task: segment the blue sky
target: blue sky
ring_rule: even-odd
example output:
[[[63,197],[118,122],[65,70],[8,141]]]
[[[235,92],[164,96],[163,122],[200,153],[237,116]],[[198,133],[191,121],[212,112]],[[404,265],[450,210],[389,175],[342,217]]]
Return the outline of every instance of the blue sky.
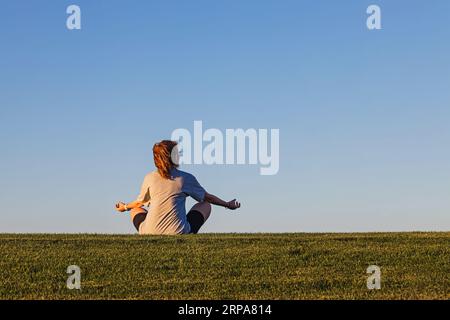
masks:
[[[450,52],[449,1],[321,1],[19,1],[2,1],[0,13],[0,145],[2,155],[0,163],[0,232],[73,232],[134,233],[127,216],[114,213],[113,205],[118,200],[131,201],[137,194],[144,175],[153,169],[151,147],[155,141],[168,137],[177,128],[193,129],[193,120],[202,120],[205,128],[280,128],[280,172],[274,176],[260,176],[258,166],[188,166],[183,169],[195,174],[207,190],[226,199],[239,198],[243,208],[233,213],[217,207],[203,232],[269,232],[450,230]],[[382,30],[370,31],[366,28],[366,7],[377,3],[382,9]],[[66,7],[71,4],[80,5],[82,13],[82,30],[69,31],[66,27]]]

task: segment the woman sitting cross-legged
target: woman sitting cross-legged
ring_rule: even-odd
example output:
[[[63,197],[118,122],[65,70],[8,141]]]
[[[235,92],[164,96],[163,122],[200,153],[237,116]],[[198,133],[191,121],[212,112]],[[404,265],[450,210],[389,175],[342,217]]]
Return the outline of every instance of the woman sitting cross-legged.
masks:
[[[209,217],[211,213],[211,204],[234,210],[240,207],[240,203],[235,199],[227,202],[205,191],[193,175],[178,169],[178,157],[177,142],[164,140],[155,144],[153,148],[154,163],[157,169],[146,176],[142,185],[140,194],[135,201],[127,204],[120,202],[116,204],[116,210],[120,212],[130,211],[132,221],[139,234],[169,234],[167,235],[197,233]],[[186,215],[185,200],[189,196],[198,201]],[[150,206],[150,214],[142,206]]]

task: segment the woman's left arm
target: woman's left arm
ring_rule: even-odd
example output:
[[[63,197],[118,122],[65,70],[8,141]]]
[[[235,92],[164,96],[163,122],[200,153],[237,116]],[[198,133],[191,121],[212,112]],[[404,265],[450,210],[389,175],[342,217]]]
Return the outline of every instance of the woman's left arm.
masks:
[[[139,208],[140,208],[145,204],[140,201],[134,201],[127,204],[126,204],[122,202],[117,203],[116,206],[115,205],[117,211],[122,212],[128,211],[132,209]]]

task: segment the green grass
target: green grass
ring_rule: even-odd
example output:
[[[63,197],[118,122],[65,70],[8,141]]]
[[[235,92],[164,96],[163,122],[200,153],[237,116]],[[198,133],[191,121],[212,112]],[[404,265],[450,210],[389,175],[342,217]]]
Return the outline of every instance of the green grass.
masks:
[[[372,233],[350,234],[207,234],[171,237],[126,235],[100,235],[0,234],[0,299],[450,299],[450,232],[440,233]],[[382,290],[368,290],[366,286],[366,268],[373,264],[380,266],[382,274]],[[67,267],[73,264],[80,266],[82,274],[82,290],[70,290],[66,288]]]

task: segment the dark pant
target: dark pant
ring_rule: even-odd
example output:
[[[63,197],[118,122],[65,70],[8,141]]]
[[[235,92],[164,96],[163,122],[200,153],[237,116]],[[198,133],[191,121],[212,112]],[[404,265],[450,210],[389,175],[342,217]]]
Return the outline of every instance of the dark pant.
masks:
[[[199,211],[195,210],[191,210],[187,215],[187,221],[189,222],[191,229],[190,233],[193,234],[197,234],[200,228],[201,228],[205,221],[203,216]],[[142,222],[146,219],[147,213],[148,212],[144,212],[136,215],[133,219],[133,223],[136,229],[139,231],[139,227]]]
[[[204,223],[205,221],[203,216],[200,212],[195,210],[191,210],[187,215],[187,220],[189,223],[191,227],[191,229],[190,233],[193,234],[197,234],[199,230]]]

